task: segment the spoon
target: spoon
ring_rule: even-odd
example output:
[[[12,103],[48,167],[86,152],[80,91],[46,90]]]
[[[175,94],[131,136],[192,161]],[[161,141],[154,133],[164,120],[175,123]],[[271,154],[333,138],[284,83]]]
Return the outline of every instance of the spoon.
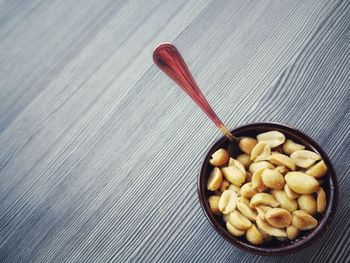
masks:
[[[181,87],[195,102],[206,114],[229,140],[231,143],[236,143],[241,139],[231,134],[230,130],[226,127],[218,117],[211,107],[199,88],[195,81],[184,60],[179,52],[173,44],[167,43],[163,43],[158,45],[155,49],[153,53],[153,58],[154,62],[158,67]]]

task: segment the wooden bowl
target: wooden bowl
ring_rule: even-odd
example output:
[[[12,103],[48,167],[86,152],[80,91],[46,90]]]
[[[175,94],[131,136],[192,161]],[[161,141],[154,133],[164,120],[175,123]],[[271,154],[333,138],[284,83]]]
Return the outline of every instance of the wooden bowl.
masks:
[[[232,134],[238,137],[243,136],[249,136],[254,137],[258,134],[268,131],[275,130],[282,132],[286,137],[296,142],[304,145],[309,149],[317,153],[321,156],[328,168],[327,174],[322,178],[324,182],[322,186],[326,192],[327,202],[326,211],[320,216],[316,217],[319,222],[317,227],[308,231],[302,231],[300,237],[295,240],[289,241],[282,241],[274,240],[258,246],[250,243],[244,237],[235,237],[228,232],[226,228],[225,223],[221,217],[215,215],[210,211],[208,199],[213,193],[206,189],[206,185],[209,173],[213,168],[209,162],[211,156],[218,148],[227,148],[229,141],[224,137],[219,138],[209,149],[205,156],[204,160],[202,164],[198,178],[198,193],[201,206],[207,218],[212,226],[226,241],[235,246],[248,252],[260,255],[271,256],[289,254],[302,249],[309,245],[325,232],[329,226],[334,216],[337,207],[338,191],[338,186],[335,172],[332,164],[327,155],[317,143],[307,135],[296,129],[276,123],[255,123],[238,127],[232,130]],[[238,155],[239,150],[233,154]]]

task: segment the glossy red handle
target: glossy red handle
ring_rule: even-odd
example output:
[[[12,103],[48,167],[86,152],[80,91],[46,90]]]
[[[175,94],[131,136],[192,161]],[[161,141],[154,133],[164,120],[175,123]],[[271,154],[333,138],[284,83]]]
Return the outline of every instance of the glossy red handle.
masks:
[[[220,119],[217,116],[200,90],[195,81],[186,64],[178,50],[173,45],[168,43],[164,43],[156,47],[153,54],[153,59],[155,64],[172,79],[188,94],[207,115],[221,130],[224,126]]]

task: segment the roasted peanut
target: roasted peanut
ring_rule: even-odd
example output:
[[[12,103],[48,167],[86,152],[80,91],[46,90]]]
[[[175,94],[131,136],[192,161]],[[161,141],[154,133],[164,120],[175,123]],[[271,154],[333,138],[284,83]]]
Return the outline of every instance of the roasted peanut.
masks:
[[[326,194],[322,187],[321,186],[317,192],[317,212],[319,213],[323,213],[325,211],[326,207]]]
[[[284,166],[288,168],[290,170],[295,170],[296,168],[294,160],[287,156],[283,154],[278,153],[274,153],[270,155],[269,160],[272,164],[279,166]]]
[[[232,190],[236,192],[237,194],[238,197],[240,194],[240,189],[241,191],[240,187],[237,186],[233,184],[230,184],[228,188],[228,190]]]
[[[229,182],[238,186],[240,186],[244,183],[246,176],[246,174],[239,170],[237,167],[233,166],[230,166],[222,168],[222,172],[224,176]]]
[[[219,189],[221,193],[228,189],[230,185],[230,184],[231,183],[226,180],[224,178],[221,184]]]
[[[291,225],[287,227],[286,230],[288,239],[292,240],[296,238],[299,234],[300,233],[299,229],[292,225]]]
[[[297,200],[298,204],[300,210],[303,210],[308,213],[312,215],[316,214],[317,208],[316,200],[314,199],[313,195],[309,195],[311,194],[307,195],[300,195]]]
[[[290,172],[286,174],[285,178],[286,182],[291,189],[295,192],[299,194],[310,194],[317,191],[319,187],[319,184],[315,178],[307,174],[300,172]]]
[[[246,235],[246,239],[251,243],[255,245],[259,245],[263,243],[264,241],[263,236],[259,231],[255,225],[254,224],[247,230]]]
[[[248,182],[250,183],[246,183],[243,185],[242,186],[240,190],[240,195],[244,197],[244,198],[248,198],[249,199],[256,194],[257,194],[257,191],[253,188],[252,183],[253,182]]]
[[[284,186],[284,190],[288,198],[293,200],[298,198],[299,196],[300,195],[296,193],[291,189],[289,187],[286,183]]]
[[[272,192],[271,192],[274,197],[279,203],[281,207],[291,212],[295,211],[297,208],[297,201],[288,198],[288,197],[284,191],[282,190],[272,190]]]
[[[222,148],[220,149],[219,149],[213,153],[210,160],[208,161],[214,166],[221,166],[227,164],[229,160],[229,154],[227,150]]]
[[[249,167],[249,171],[252,175],[259,169],[263,168],[267,169],[265,168],[273,169],[276,167],[270,163],[266,161],[261,161],[256,163],[251,163]]]
[[[256,220],[257,226],[264,232],[271,236],[280,237],[287,237],[286,231],[279,228],[274,227],[267,223],[263,217],[259,215],[258,216]]]
[[[264,191],[267,187],[263,184],[262,177],[261,177],[263,172],[265,169],[266,168],[261,168],[256,171],[255,172],[252,177],[252,187],[258,191],[259,192],[260,192]]]
[[[273,207],[276,207],[280,205],[278,201],[271,195],[266,193],[258,193],[251,198],[250,203],[250,207],[253,208],[254,208],[261,205],[265,205]]]
[[[244,165],[240,162],[233,158],[230,158],[229,161],[229,166],[234,166],[243,173],[245,174],[246,172]]]
[[[257,143],[257,140],[253,138],[249,137],[243,137],[239,142],[239,147],[242,151],[243,152],[247,154],[251,154],[252,149],[254,148]]]
[[[245,230],[243,230],[239,229],[232,224],[231,225],[230,221],[227,221],[226,223],[226,227],[227,229],[233,236],[238,237],[243,236],[245,234]]]
[[[209,175],[207,183],[207,189],[211,191],[214,191],[219,189],[222,182],[223,178],[222,174],[219,168],[218,167],[214,167],[214,168],[210,174]]]
[[[316,219],[306,212],[302,210],[297,210],[293,212],[292,217],[292,225],[296,227],[301,230],[306,230],[311,229],[317,226],[317,222],[318,223]]]
[[[237,200],[237,209],[245,216],[250,220],[254,222],[255,222],[257,214],[249,207],[249,201],[241,197],[240,196]]]
[[[263,205],[262,205],[255,207],[255,209],[258,213],[258,215],[260,215],[264,218],[265,218],[265,214],[268,213],[266,212],[272,209],[272,207]]]
[[[218,207],[219,202],[220,198],[220,196],[216,195],[212,195],[214,196],[210,196],[208,200],[209,201],[209,205],[210,209],[213,214],[220,215],[220,211]]]
[[[285,137],[283,133],[276,131],[271,131],[267,132],[257,135],[257,138],[258,142],[263,142],[267,144],[272,148],[276,147],[284,143],[285,139]]]
[[[229,221],[231,224],[239,229],[244,230],[246,230],[250,228],[252,224],[250,220],[239,212],[238,210],[235,210],[230,214]]]
[[[270,156],[271,152],[270,146],[268,144],[261,142],[259,142],[252,150],[250,159],[256,162],[261,161],[268,160],[269,156]]]
[[[278,189],[283,189],[285,182],[282,174],[277,171],[278,170],[265,169],[261,175],[262,181],[264,185],[270,188],[280,190]]]
[[[290,225],[292,221],[292,216],[288,210],[281,208],[273,208],[268,211],[267,211],[265,215],[265,219],[268,223],[274,227],[279,228],[284,228]]]
[[[310,175],[316,178],[318,178],[322,177],[326,174],[328,169],[323,160],[321,160],[321,161],[317,163],[308,169],[305,173]]]
[[[245,153],[241,153],[243,154],[240,154],[236,157],[237,161],[241,162],[245,167],[246,168],[250,167],[248,166],[253,162],[250,159],[250,155],[249,155]]]
[[[296,165],[302,168],[308,168],[313,165],[316,161],[320,160],[321,158],[319,155],[314,152],[307,150],[301,150],[293,152],[290,156],[292,160],[293,159]]]
[[[305,148],[306,147],[300,144],[296,143],[293,141],[289,139],[287,139],[282,146],[283,152],[288,155],[290,155],[294,152],[300,150],[304,150]]]
[[[237,193],[231,190],[227,190],[223,192],[219,200],[218,207],[220,211],[224,214],[227,214],[235,210],[237,201]]]
[[[275,170],[281,173],[283,176],[289,172],[288,168],[284,166],[278,166],[273,170]]]

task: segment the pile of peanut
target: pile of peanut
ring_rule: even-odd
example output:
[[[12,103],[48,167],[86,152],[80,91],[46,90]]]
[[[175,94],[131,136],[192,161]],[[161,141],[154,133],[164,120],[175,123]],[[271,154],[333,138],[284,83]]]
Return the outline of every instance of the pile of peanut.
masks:
[[[316,153],[305,149],[305,146],[285,138],[284,134],[278,131],[270,131],[257,135],[256,138],[246,137],[240,138],[239,147],[242,153],[234,158],[230,157],[228,150],[221,148],[212,154],[210,163],[213,167],[207,182],[207,189],[213,192],[208,201],[211,210],[215,215],[222,216],[228,231],[235,237],[245,236],[249,242],[255,245],[260,245],[275,238],[281,241],[296,239],[302,231],[317,227],[318,222],[315,216],[324,213],[326,206],[326,195],[322,185],[322,178],[327,172],[327,167],[321,157]]]

